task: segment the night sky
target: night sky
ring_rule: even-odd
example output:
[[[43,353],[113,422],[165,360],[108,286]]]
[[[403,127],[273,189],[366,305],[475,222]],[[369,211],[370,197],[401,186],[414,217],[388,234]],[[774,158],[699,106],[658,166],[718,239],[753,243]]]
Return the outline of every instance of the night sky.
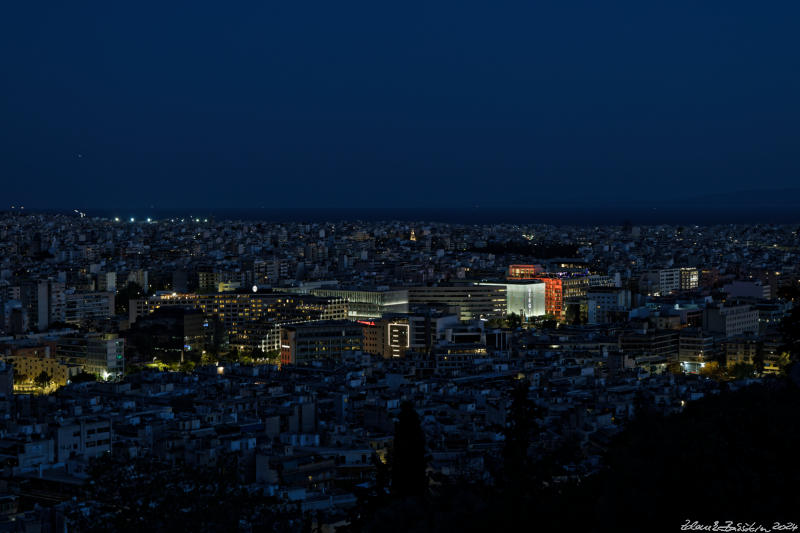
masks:
[[[800,2],[603,2],[599,1],[453,2],[303,2],[107,1],[0,3],[0,206],[63,207],[143,206],[169,207],[302,206],[528,206],[570,198],[580,201],[657,201],[723,190],[798,186],[800,166]]]

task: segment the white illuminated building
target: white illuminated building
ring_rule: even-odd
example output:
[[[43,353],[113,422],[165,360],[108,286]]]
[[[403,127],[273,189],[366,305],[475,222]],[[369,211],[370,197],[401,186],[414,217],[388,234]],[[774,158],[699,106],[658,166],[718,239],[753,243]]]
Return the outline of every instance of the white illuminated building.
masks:
[[[545,283],[538,280],[521,282],[507,282],[501,283],[483,282],[479,285],[500,286],[505,287],[505,291],[507,302],[507,313],[515,313],[520,315],[524,318],[528,318],[537,317],[545,315]]]

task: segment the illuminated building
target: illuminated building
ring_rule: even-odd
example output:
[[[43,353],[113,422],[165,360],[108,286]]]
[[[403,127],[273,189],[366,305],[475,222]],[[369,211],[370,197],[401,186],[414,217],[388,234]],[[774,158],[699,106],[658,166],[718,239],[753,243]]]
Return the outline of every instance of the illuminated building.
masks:
[[[687,373],[699,373],[704,364],[713,358],[716,352],[715,340],[713,336],[702,332],[702,330],[693,328],[689,328],[682,330],[679,334],[679,348],[678,359],[681,365],[682,370]]]
[[[647,271],[643,274],[641,280],[642,287],[647,293],[655,296],[666,295],[681,290],[690,290],[698,288],[700,275],[698,269],[690,267],[682,267]]]
[[[280,343],[281,365],[307,364],[315,361],[332,363],[340,361],[345,355],[363,350],[363,332],[362,325],[356,322],[344,320],[321,321],[281,326]]]
[[[227,281],[225,282],[219,282],[217,288],[217,292],[221,293],[226,292],[232,292],[237,290],[241,287],[241,283],[237,281]]]
[[[680,290],[690,290],[698,288],[699,284],[699,271],[697,268],[689,267],[684,267],[680,269]]]
[[[52,383],[57,386],[65,386],[70,378],[79,373],[82,365],[65,361],[56,355],[53,343],[35,345],[21,346],[7,346],[3,348],[3,361],[13,366],[15,374],[20,377],[24,377],[27,385],[22,385],[23,389],[32,387],[35,379],[43,372],[50,376]]]
[[[545,307],[545,314],[551,315],[559,320],[564,320],[565,302],[568,298],[580,298],[586,296],[586,291],[589,285],[589,280],[587,276],[577,275],[545,274],[535,278],[544,283]]]
[[[445,344],[435,349],[435,361],[437,373],[441,373],[445,374],[456,373],[461,370],[474,367],[487,357],[487,350],[485,344],[475,343],[456,343],[452,344]]]
[[[556,265],[559,269],[565,270],[556,272],[543,272],[541,265],[510,265],[507,279],[512,280],[527,280],[532,281],[537,280],[544,283],[544,293],[545,299],[544,306],[545,314],[554,316],[558,320],[564,320],[565,303],[566,299],[585,297],[587,289],[590,285],[590,279],[584,265],[563,262]]]
[[[526,280],[535,279],[536,276],[544,272],[541,265],[525,265],[517,264],[515,265],[510,265],[508,271],[508,279]]]
[[[761,341],[753,337],[744,336],[740,336],[732,339],[727,339],[721,342],[722,350],[725,356],[724,359],[728,368],[735,366],[737,364],[753,364],[754,359],[756,359],[761,349]]]
[[[460,319],[466,321],[478,318],[504,317],[506,313],[506,295],[504,286],[474,285],[464,285],[438,286],[425,287],[421,286],[408,288],[408,294],[409,304],[429,304],[438,305],[443,304],[453,308],[458,307]]]
[[[501,286],[505,288],[506,300],[506,309],[507,313],[515,313],[527,319],[528,318],[542,316],[546,314],[546,284],[540,280],[532,280],[528,281],[511,281],[504,283],[481,282],[479,285],[486,286]]]
[[[280,325],[285,324],[324,320],[339,320],[347,318],[347,304],[342,298],[301,295],[257,293],[191,294],[161,293],[146,299],[130,300],[130,323],[134,324],[138,318],[162,307],[184,307],[200,309],[206,317],[218,319],[230,336],[230,343],[242,350],[250,350],[259,349],[266,352],[278,350],[280,341]]]
[[[125,362],[124,357],[124,339],[120,338],[115,334],[90,334],[81,336],[66,336],[58,339],[56,351],[58,358],[70,363],[81,365],[86,372],[97,375],[103,379],[111,377],[120,377],[124,375]]]
[[[309,294],[320,297],[333,298],[340,298],[347,302],[348,308],[348,318],[355,319],[378,318],[391,313],[404,313],[408,311],[408,304],[409,300],[408,291],[404,289],[390,290],[375,289],[371,290],[340,288],[322,288],[309,289]]]
[[[380,319],[373,321],[358,321],[363,325],[364,337],[364,343],[363,348],[365,352],[380,355],[385,358],[403,357],[406,351],[411,345],[411,324],[408,317],[390,318]]]
[[[545,308],[546,314],[550,315],[558,319],[562,319],[564,315],[563,287],[561,278],[556,277],[544,277],[539,279],[545,283]]]

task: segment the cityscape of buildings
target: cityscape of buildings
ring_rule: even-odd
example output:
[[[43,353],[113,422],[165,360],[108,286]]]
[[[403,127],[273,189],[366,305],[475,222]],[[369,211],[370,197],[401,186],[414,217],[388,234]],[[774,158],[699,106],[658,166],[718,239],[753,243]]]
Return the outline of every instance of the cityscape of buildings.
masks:
[[[232,484],[262,502],[240,516],[241,527],[249,531],[268,515],[291,530],[311,522],[330,531],[354,523],[365,495],[379,487],[383,469],[392,467],[397,416],[409,401],[419,418],[427,453],[426,478],[433,487],[459,479],[495,485],[512,412],[512,392],[521,382],[536,413],[537,436],[524,453],[534,461],[569,446],[573,453],[560,457],[549,483],[576,482],[599,472],[610,441],[643,411],[665,415],[682,412],[691,402],[784,374],[790,361],[780,325],[791,312],[800,284],[797,225],[633,226],[468,225],[399,221],[268,222],[184,218],[132,220],[13,211],[0,214],[0,452],[3,468],[0,484],[0,531],[63,531],[78,527],[78,516],[99,522],[128,503],[103,503],[86,495],[97,461],[114,461],[112,469],[144,460],[169,470],[210,468],[233,456]]]

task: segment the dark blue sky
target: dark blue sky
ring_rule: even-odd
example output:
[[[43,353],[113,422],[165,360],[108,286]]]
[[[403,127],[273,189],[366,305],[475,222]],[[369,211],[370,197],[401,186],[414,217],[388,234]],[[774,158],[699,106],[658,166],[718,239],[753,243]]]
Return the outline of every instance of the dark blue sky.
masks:
[[[576,195],[582,200],[659,200],[731,188],[790,187],[798,185],[800,133],[800,3],[736,1],[536,2],[370,2],[176,2],[46,2],[24,1],[0,3],[0,170],[3,204],[21,203],[33,207],[186,206],[531,206]]]

